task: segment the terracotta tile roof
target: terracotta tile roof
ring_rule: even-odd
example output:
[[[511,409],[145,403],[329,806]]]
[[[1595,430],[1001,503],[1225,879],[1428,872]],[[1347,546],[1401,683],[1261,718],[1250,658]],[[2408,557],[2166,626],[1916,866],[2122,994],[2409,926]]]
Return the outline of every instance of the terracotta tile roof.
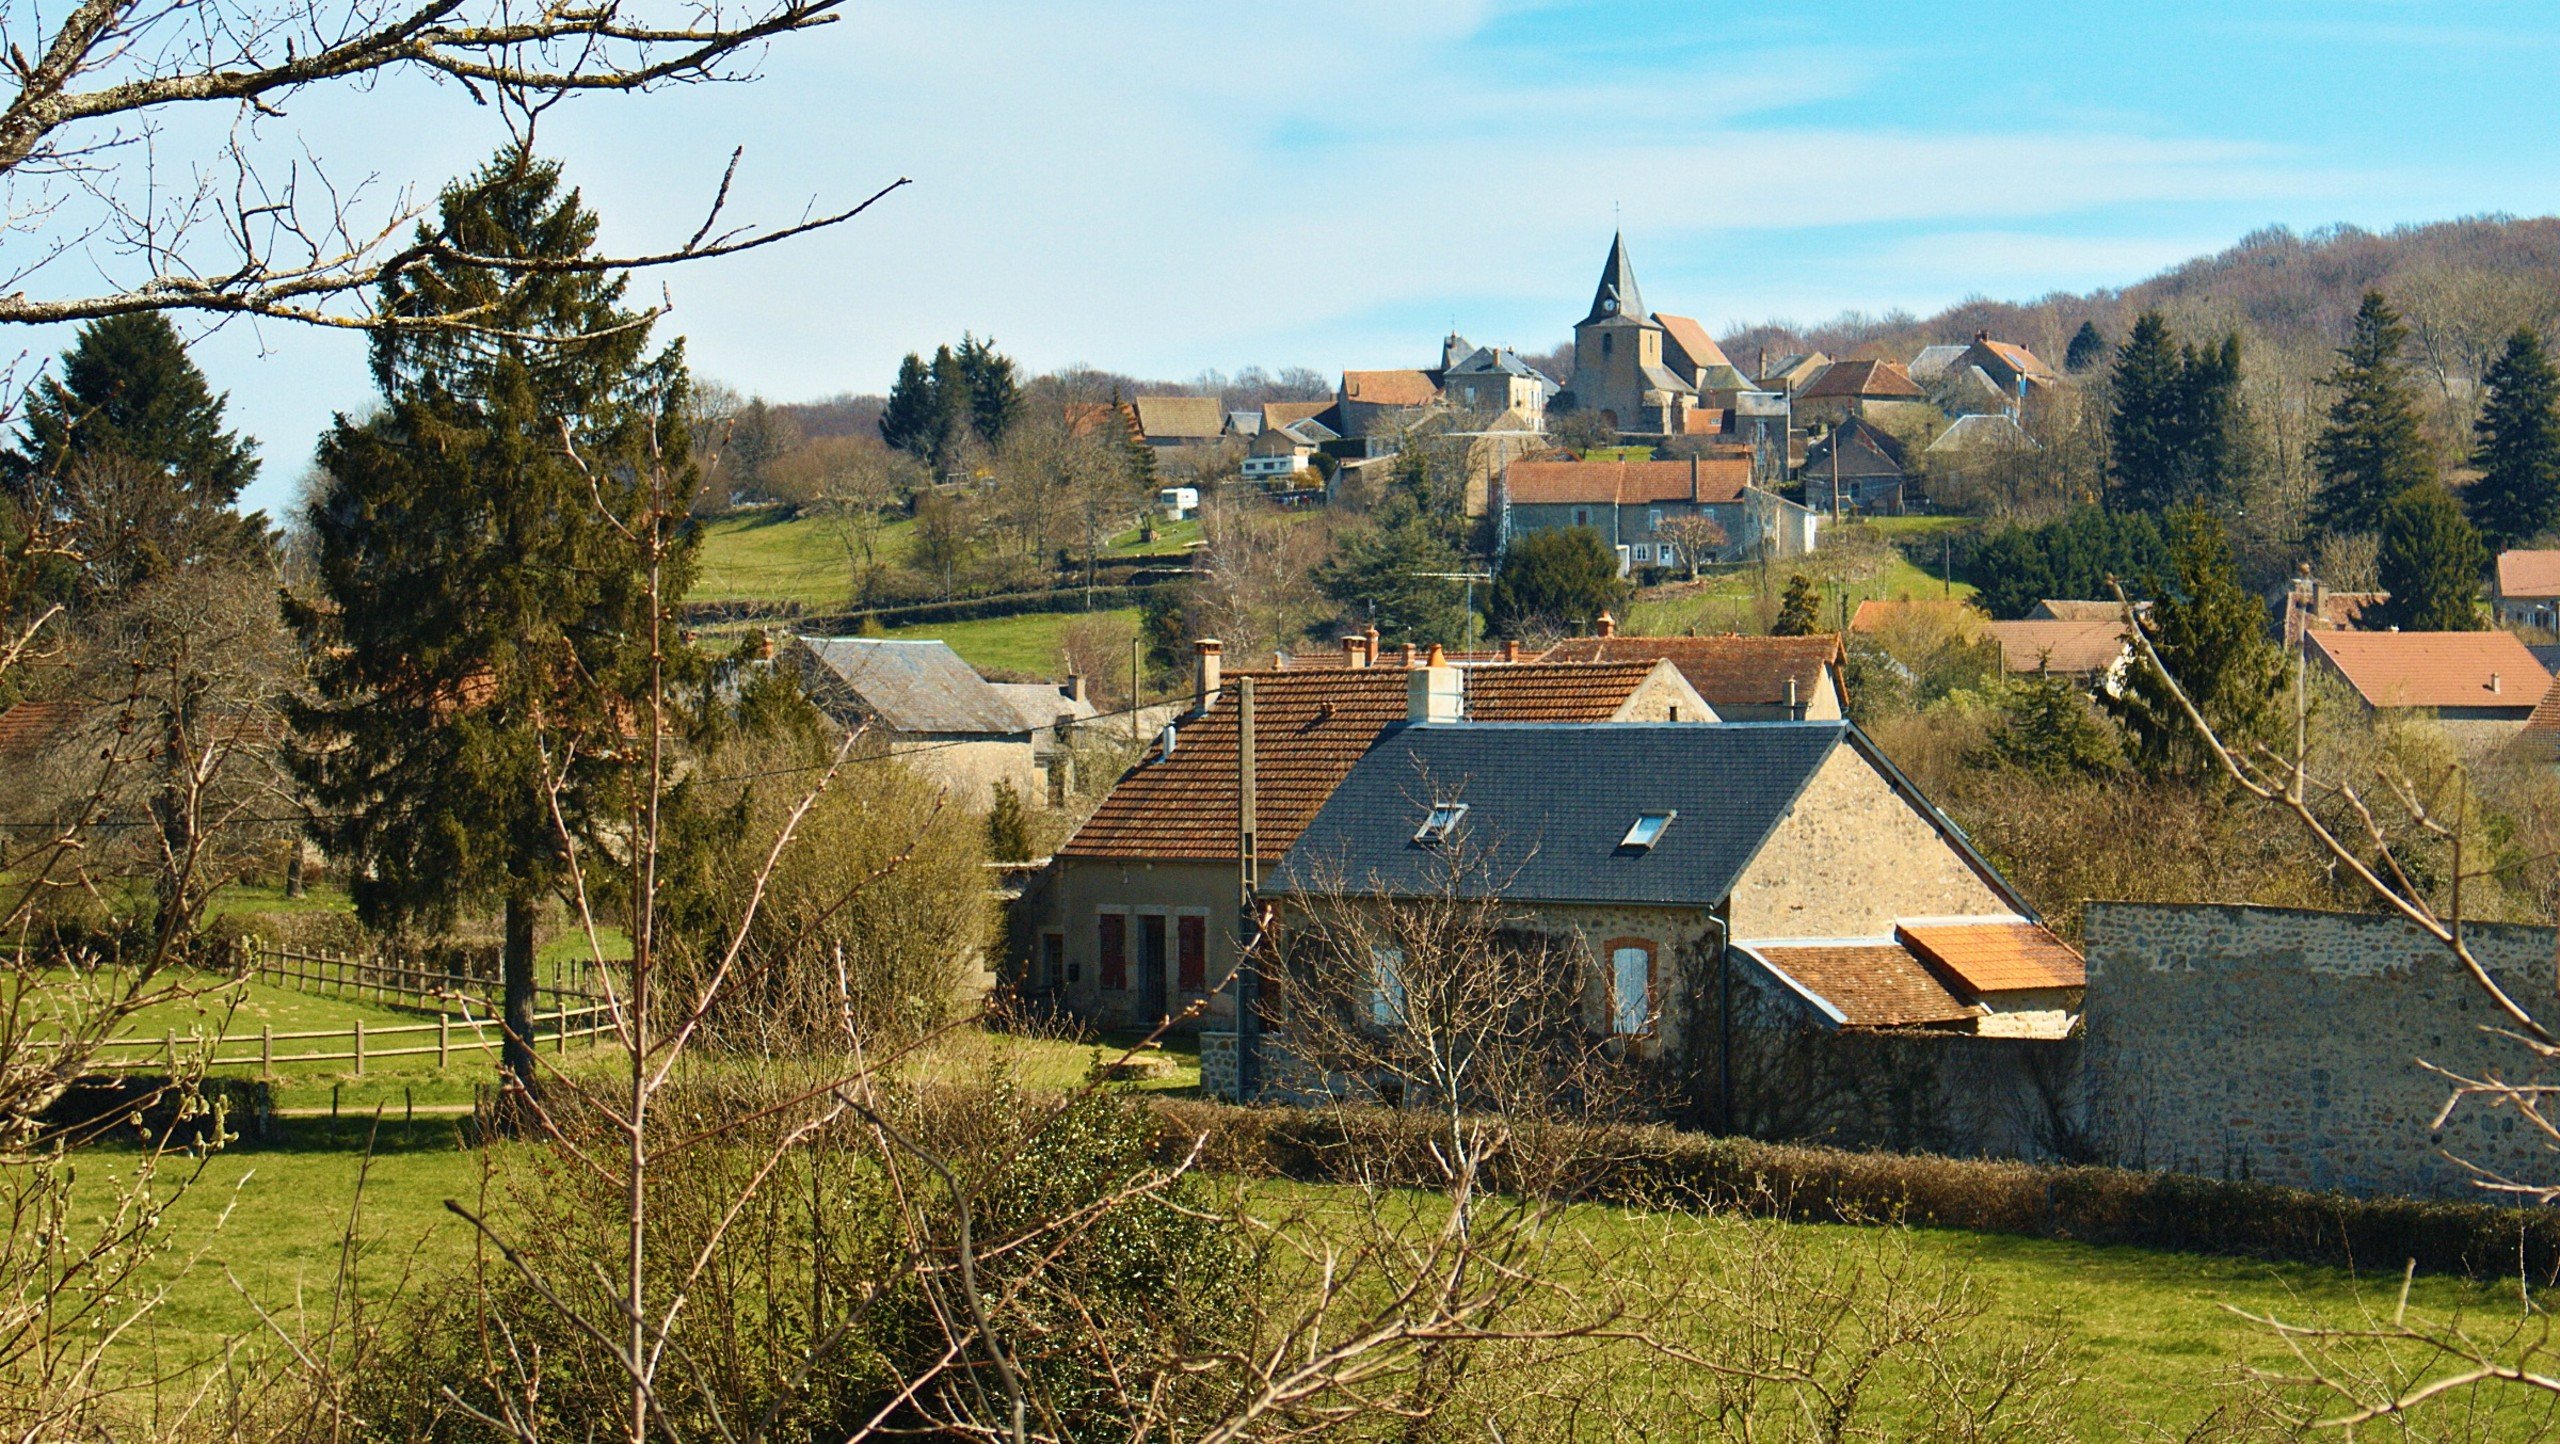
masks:
[[[2051,369],[2027,348],[2016,344],[1983,338],[1976,343],[2015,371],[2038,381],[2050,381],[2054,379]]]
[[[1852,634],[1874,633],[1909,619],[1925,617],[1945,617],[1971,625],[1979,622],[1981,614],[1967,602],[1932,598],[1861,601],[1853,613],[1849,629]]]
[[[1729,503],[1739,500],[1751,479],[1748,455],[1703,457],[1697,461],[1593,462],[1515,461],[1504,471],[1504,496],[1514,504],[1580,503],[1633,505],[1669,501]]]
[[[1342,375],[1342,399],[1346,401],[1389,406],[1420,406],[1432,404],[1439,399],[1440,390],[1427,373],[1419,370],[1346,370]]]
[[[2521,712],[2536,706],[2550,686],[2549,674],[2516,636],[2503,631],[2434,633],[2312,631],[2304,643],[2337,671],[2371,707],[2511,708]]]
[[[1731,429],[1732,408],[1690,408],[1683,413],[1683,434],[1695,436],[1718,435],[1727,434]]]
[[[1736,944],[1788,982],[1825,1002],[1843,1027],[1894,1027],[1942,1025],[1978,1018],[1983,1010],[1960,999],[1905,948],[1892,940],[1803,942],[1747,942]]]
[[[2496,569],[2498,594],[2502,597],[2560,597],[2560,550],[2509,550],[2498,555]]]
[[[2525,734],[2536,741],[2548,755],[2560,741],[2560,677],[2556,677],[2527,719],[2523,729]],[[0,714],[0,727],[5,727],[6,717]]]
[[[0,712],[0,757],[22,759],[43,751],[69,735],[90,709],[87,704],[66,701],[19,702]]]
[[[1925,394],[1900,365],[1888,361],[1860,360],[1839,362],[1829,367],[1798,396],[1800,400],[1834,398],[1921,399]]]
[[[1727,356],[1695,319],[1656,312],[1653,318],[1664,330],[1667,336],[1696,368],[1732,365]]]
[[[1788,682],[1795,682],[1799,700],[1809,701],[1823,684],[1825,667],[1839,664],[1844,656],[1842,639],[1834,633],[1799,637],[1740,636],[1664,637],[1621,636],[1574,638],[1560,642],[1543,654],[1542,661],[1569,662],[1668,660],[1711,707],[1784,705]]]
[[[1330,401],[1300,401],[1296,402],[1266,402],[1262,407],[1263,426],[1267,430],[1275,430],[1319,415],[1334,404]]]
[[[1126,403],[1092,402],[1068,402],[1062,408],[1070,434],[1083,436],[1105,428],[1116,413],[1120,425],[1132,438],[1138,434],[1138,424],[1135,410]]]
[[[2040,924],[2013,918],[1906,921],[1897,925],[1895,938],[1914,954],[1974,997],[2002,992],[2085,987],[2085,963],[2076,952]]]
[[[2014,673],[2034,673],[2042,671],[2075,676],[2093,675],[2107,671],[2126,653],[2127,638],[2122,621],[2111,618],[2097,621],[1994,621],[1984,624],[1984,633],[1999,643],[2006,669]]]
[[[2388,600],[2388,592],[2320,592],[2316,615],[2301,591],[2288,587],[2284,594],[2280,617],[2280,632],[2286,647],[2298,646],[2305,630],[2349,630],[2359,625],[2364,610]]]
[[[1135,399],[1134,406],[1140,429],[1146,437],[1156,440],[1215,440],[1225,433],[1225,416],[1218,398],[1186,396],[1142,396]]]
[[[1165,758],[1155,749],[1131,769],[1060,851],[1064,856],[1218,860],[1236,856],[1238,757],[1233,680],[1249,675],[1256,679],[1257,811],[1263,855],[1275,861],[1284,854],[1359,760],[1388,728],[1408,717],[1408,669],[1323,667],[1231,673],[1208,712],[1176,725],[1174,753]],[[1602,667],[1522,662],[1463,668],[1468,717],[1478,721],[1608,721],[1627,704],[1652,667],[1639,663]]]

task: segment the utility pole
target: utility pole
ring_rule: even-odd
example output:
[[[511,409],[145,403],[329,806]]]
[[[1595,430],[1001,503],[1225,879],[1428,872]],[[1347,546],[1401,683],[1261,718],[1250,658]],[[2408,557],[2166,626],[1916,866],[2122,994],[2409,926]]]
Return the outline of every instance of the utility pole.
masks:
[[[1132,652],[1131,685],[1129,695],[1129,718],[1130,740],[1134,748],[1140,741],[1140,711],[1142,696],[1144,635],[1142,626],[1140,634],[1132,639]]]
[[[1256,772],[1256,710],[1255,679],[1248,675],[1237,678],[1239,821],[1239,904],[1235,982],[1237,1102],[1250,1101],[1259,1090],[1258,949],[1260,934],[1258,903],[1258,818]]]

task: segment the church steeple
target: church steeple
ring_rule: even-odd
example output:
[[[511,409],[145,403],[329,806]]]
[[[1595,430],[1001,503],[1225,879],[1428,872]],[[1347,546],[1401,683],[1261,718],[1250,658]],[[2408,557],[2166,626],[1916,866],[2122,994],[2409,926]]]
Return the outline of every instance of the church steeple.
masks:
[[[1650,320],[1650,314],[1644,306],[1623,241],[1623,233],[1613,234],[1612,245],[1589,313],[1581,324],[1586,326],[1623,317],[1641,323]]]

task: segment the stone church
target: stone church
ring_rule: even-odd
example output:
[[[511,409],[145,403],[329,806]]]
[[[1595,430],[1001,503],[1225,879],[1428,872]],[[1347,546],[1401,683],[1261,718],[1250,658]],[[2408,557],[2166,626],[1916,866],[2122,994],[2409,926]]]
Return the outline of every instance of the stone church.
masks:
[[[1738,375],[1700,327],[1681,318],[1655,315],[1644,305],[1621,234],[1614,237],[1590,310],[1575,327],[1574,370],[1567,388],[1555,401],[1555,408],[1597,412],[1619,432],[1632,435],[1677,436],[1696,430],[1691,417],[1701,409],[1702,392],[1738,383]]]

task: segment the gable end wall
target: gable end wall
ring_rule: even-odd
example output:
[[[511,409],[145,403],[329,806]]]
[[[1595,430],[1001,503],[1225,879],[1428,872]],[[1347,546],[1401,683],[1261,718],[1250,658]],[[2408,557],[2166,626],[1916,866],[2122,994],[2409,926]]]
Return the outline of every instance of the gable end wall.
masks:
[[[1734,886],[1730,908],[1732,936],[1743,939],[1873,936],[1888,934],[1897,918],[2011,912],[2011,907],[1973,870],[1954,846],[1850,745],[1836,747]]]

